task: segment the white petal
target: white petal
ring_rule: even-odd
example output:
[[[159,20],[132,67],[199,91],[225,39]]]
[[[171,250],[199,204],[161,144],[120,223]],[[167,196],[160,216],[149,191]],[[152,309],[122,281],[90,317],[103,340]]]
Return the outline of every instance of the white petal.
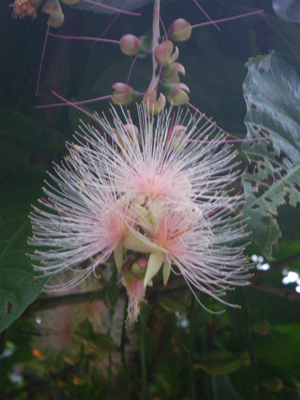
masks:
[[[157,251],[150,254],[146,274],[144,280],[144,286],[146,287],[148,283],[152,278],[158,272],[162,265],[165,260],[165,255],[162,251]]]
[[[168,281],[170,275],[171,269],[170,263],[167,259],[164,261],[163,270],[163,279],[164,285],[166,285]]]

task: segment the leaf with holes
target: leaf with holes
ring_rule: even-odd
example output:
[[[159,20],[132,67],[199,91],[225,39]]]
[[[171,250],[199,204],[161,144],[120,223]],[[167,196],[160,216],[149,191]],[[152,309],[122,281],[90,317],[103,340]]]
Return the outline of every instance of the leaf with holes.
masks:
[[[295,62],[284,55],[273,52],[271,54],[250,59],[246,65],[248,69],[248,74],[244,82],[243,86],[247,107],[247,113],[245,119],[248,138],[261,138],[262,140],[244,143],[243,149],[249,158],[250,164],[248,169],[243,178],[244,189],[246,194],[245,216],[250,218],[248,223],[249,229],[253,231],[253,240],[259,245],[262,252],[267,258],[271,258],[272,247],[282,234],[275,218],[277,214],[277,208],[287,202],[294,207],[300,200],[299,184],[300,180],[300,68]]]

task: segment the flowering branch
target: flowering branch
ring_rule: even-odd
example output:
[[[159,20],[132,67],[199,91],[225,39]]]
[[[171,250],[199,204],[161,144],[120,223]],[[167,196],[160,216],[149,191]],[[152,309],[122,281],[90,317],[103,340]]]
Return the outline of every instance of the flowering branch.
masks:
[[[154,49],[158,46],[159,42],[158,40],[160,36],[160,29],[159,27],[160,21],[159,17],[160,13],[160,0],[155,0],[153,15],[153,22],[152,43],[152,47],[153,51],[152,56],[152,78],[148,88],[148,92],[149,91],[155,90],[157,83],[156,68],[157,70],[157,63],[155,58]]]

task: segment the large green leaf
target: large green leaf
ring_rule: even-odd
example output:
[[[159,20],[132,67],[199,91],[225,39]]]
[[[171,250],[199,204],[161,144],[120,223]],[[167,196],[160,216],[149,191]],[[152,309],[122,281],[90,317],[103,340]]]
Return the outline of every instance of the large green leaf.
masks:
[[[282,234],[275,218],[279,206],[287,202],[294,207],[300,200],[299,186],[300,178],[300,70],[298,65],[285,56],[274,52],[268,55],[253,58],[246,64],[248,68],[248,74],[244,82],[244,93],[247,105],[247,114],[245,118],[248,138],[262,138],[262,140],[244,143],[243,148],[252,163],[243,178],[243,182],[246,195],[245,216],[250,218],[248,224],[253,233],[253,240],[259,245],[262,252],[266,257],[271,258],[272,246]]]
[[[27,246],[27,239],[31,232],[28,216],[31,202],[35,202],[42,193],[40,188],[45,174],[45,168],[51,165],[51,158],[57,158],[59,153],[64,147],[64,138],[58,133],[43,123],[7,109],[0,109],[0,144],[1,188],[0,211],[1,218],[0,223],[0,332],[13,322],[37,296],[44,286],[45,280],[35,279],[35,274],[31,265],[30,258],[25,254],[34,251]]]

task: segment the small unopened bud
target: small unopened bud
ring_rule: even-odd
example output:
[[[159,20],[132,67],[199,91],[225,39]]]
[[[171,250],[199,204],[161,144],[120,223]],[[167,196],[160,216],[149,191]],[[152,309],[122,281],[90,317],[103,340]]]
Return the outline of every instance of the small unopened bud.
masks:
[[[143,102],[145,105],[149,107],[149,111],[155,113],[153,114],[158,114],[159,112],[163,110],[166,104],[166,99],[165,97],[161,92],[157,101],[157,94],[156,90],[154,90],[146,92],[143,98]]]
[[[63,24],[64,20],[64,15],[60,6],[59,2],[52,2],[46,1],[42,7],[42,11],[50,15],[48,22],[49,27],[57,28],[61,26]]]
[[[125,124],[124,127],[125,131],[127,132],[130,137],[134,138],[135,137],[138,141],[140,138],[140,134],[138,129],[136,125],[132,124]]]
[[[175,51],[173,53],[174,47],[174,45],[172,41],[168,40],[162,43],[155,48],[154,53],[155,58],[157,63],[160,65],[166,66],[176,61],[179,55],[179,51],[177,47],[175,47]]]
[[[270,333],[270,323],[268,321],[264,320],[259,322],[254,325],[254,329],[256,333],[262,336],[264,336]]]
[[[120,47],[122,52],[127,55],[135,55],[138,53],[141,43],[140,39],[137,37],[131,34],[126,34],[121,38],[120,43]]]
[[[148,259],[144,257],[145,258],[141,258],[135,262],[132,266],[132,274],[138,279],[139,279],[143,280],[145,276],[147,267],[148,265]]]
[[[179,82],[180,80],[178,73],[179,74],[180,73],[184,75],[185,75],[185,69],[182,64],[175,62],[167,66],[163,67],[162,76],[163,81],[169,83]]]
[[[179,18],[174,21],[170,27],[168,34],[168,37],[173,40],[178,41],[185,41],[189,39],[191,35],[192,31],[192,27],[190,23],[185,20],[181,18]]]
[[[282,388],[283,390],[284,385],[283,381],[279,378],[275,376],[270,378],[269,378],[261,382],[262,385],[272,392],[279,392]]]
[[[122,105],[126,105],[133,101],[138,95],[138,92],[134,91],[134,89],[128,85],[124,83],[119,82],[114,84],[112,87],[115,90],[112,96],[112,101],[116,104]]]
[[[134,263],[134,259],[132,256],[128,256],[124,262],[121,269],[122,281],[123,285],[126,286],[134,282],[136,278],[133,276],[132,271],[132,264]]]
[[[170,147],[174,150],[183,150],[185,147],[187,143],[187,135],[185,131],[186,129],[187,128],[183,125],[176,125],[170,130],[169,134],[170,140]]]
[[[168,100],[170,103],[175,105],[176,106],[185,104],[189,101],[189,97],[187,93],[189,93],[189,89],[187,85],[181,82],[177,83],[163,84],[164,91]]]
[[[133,124],[126,124],[122,126],[128,135],[128,140],[124,138],[124,134],[119,132],[116,128],[115,133],[115,134],[118,140],[117,142],[118,144],[121,148],[121,150],[125,150],[127,148],[131,149],[132,145],[131,147],[132,142],[136,142],[135,141],[140,139],[140,134],[138,128]]]

